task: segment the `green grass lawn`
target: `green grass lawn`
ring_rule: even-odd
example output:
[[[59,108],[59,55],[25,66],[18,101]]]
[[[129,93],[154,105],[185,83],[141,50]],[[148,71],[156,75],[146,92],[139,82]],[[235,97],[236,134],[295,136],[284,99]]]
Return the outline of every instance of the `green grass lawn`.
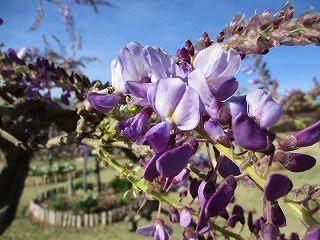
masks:
[[[31,199],[46,190],[53,188],[64,186],[66,183],[59,183],[42,186],[30,187],[25,188],[22,196],[16,218],[11,226],[0,238],[2,240],[54,240],[58,239],[75,240],[110,240],[118,240],[149,239],[138,236],[134,233],[130,232],[131,224],[127,222],[121,222],[110,225],[86,229],[65,229],[61,227],[54,227],[43,224],[36,223],[25,216],[24,212]],[[242,184],[236,189],[237,202],[246,209],[256,209],[257,211],[253,218],[256,218],[261,214],[262,202],[262,193],[257,189]],[[294,184],[295,188],[305,183],[310,183],[319,184],[320,160],[320,144],[300,150],[300,152],[306,153],[315,156],[318,160],[317,165],[312,169],[304,173],[289,174]],[[302,238],[305,230],[291,211],[279,201],[287,218],[287,227],[282,232],[287,233],[297,231]],[[109,168],[102,171],[101,176],[103,182],[108,182],[117,174]],[[171,239],[181,239],[181,229],[175,226],[176,231]],[[87,179],[92,182],[94,181],[94,175],[90,174]],[[243,235],[248,237],[248,231],[246,226]],[[140,226],[146,224],[145,219],[138,223]],[[231,231],[236,232],[240,230],[240,225]],[[77,163],[78,167],[82,164]],[[287,173],[285,170],[280,172]],[[320,216],[316,217],[320,220]],[[80,182],[80,179],[75,180]]]

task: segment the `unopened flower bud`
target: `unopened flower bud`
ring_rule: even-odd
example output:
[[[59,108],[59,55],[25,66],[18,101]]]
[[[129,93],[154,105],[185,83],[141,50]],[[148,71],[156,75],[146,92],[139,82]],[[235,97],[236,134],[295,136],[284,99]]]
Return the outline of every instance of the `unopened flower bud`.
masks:
[[[316,164],[316,160],[314,157],[304,154],[279,151],[274,156],[274,160],[280,162],[284,167],[290,171],[295,172],[301,172],[306,171],[310,169]]]
[[[278,231],[277,230],[275,226],[271,223],[267,223],[263,225],[261,230],[261,234],[262,240],[277,240]]]
[[[273,24],[276,26],[277,26],[283,21],[285,17],[285,13],[282,11],[281,11],[277,13],[273,20]]]
[[[221,31],[217,34],[217,41],[218,43],[222,43],[224,40],[224,33],[225,32]]]
[[[294,150],[301,147],[311,146],[312,145],[319,141],[320,141],[320,121],[318,121],[318,122],[301,131],[294,133],[293,135],[286,138],[278,141],[278,148],[285,151]]]
[[[271,175],[268,179],[266,184],[264,188],[264,199],[268,200],[269,201],[275,201],[280,198],[288,194],[291,190],[293,186],[292,182],[291,181],[287,176],[279,174],[275,174]]]

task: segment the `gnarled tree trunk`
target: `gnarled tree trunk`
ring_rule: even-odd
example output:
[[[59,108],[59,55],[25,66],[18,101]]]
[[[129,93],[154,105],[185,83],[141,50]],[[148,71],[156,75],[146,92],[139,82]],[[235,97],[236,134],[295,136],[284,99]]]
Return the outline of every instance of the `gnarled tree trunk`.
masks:
[[[28,168],[32,153],[29,151],[25,151],[4,140],[0,140],[0,234],[2,234],[11,224],[15,216],[20,198],[24,187],[24,182],[28,172]]]

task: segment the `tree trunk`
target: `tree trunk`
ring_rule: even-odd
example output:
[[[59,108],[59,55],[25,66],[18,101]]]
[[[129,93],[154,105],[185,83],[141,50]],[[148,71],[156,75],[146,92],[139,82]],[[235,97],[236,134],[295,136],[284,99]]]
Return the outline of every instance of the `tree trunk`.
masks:
[[[96,181],[98,192],[101,192],[101,182],[100,173],[100,169],[99,158],[96,156],[94,156],[95,162],[95,171],[94,169],[95,173]]]
[[[88,159],[84,158],[83,161],[83,175],[82,186],[84,191],[87,192],[88,187],[87,180],[87,165]]]
[[[14,219],[17,209],[18,205],[24,186],[24,182],[28,172],[29,163],[32,155],[30,151],[25,151],[4,140],[0,140],[0,235],[9,227]]]

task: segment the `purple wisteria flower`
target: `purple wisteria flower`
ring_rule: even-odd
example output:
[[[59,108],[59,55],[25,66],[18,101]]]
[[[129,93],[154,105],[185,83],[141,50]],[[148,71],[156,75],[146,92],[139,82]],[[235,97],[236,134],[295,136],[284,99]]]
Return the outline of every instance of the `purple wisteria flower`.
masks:
[[[195,70],[190,73],[188,79],[188,84],[198,92],[200,96],[202,105],[202,111],[209,114],[211,116],[217,118],[220,106],[219,102],[231,97],[238,87],[238,84],[234,77],[237,73],[239,71],[241,59],[239,53],[233,49],[226,51],[217,45],[213,45],[204,49],[197,54],[194,60],[194,64]]]
[[[231,146],[228,137],[219,123],[214,119],[212,118],[210,119],[204,123],[204,129],[208,134],[210,138],[214,141],[219,143],[227,147],[229,147]]]
[[[181,211],[180,218],[180,226],[184,228],[188,227],[191,224],[192,220],[192,215],[190,209],[187,207],[183,207]]]
[[[232,125],[233,135],[237,143],[242,147],[249,150],[258,151],[265,151],[272,147],[272,141],[270,140],[271,134],[265,129],[272,126],[280,119],[282,112],[282,107],[272,99],[271,94],[261,89],[257,89],[252,91],[246,96],[235,97],[229,100],[229,104],[230,112],[232,116]]]
[[[106,94],[95,92],[90,92],[89,94],[88,92],[87,98],[91,106],[98,111],[105,114],[112,110],[112,108],[120,101],[118,100],[122,97],[118,94]]]
[[[198,200],[200,207],[200,212],[197,223],[196,230],[199,233],[206,231],[208,227],[208,222],[209,218],[217,216],[224,212],[227,206],[231,201],[234,195],[234,192],[237,185],[236,179],[232,176],[227,176],[217,189],[217,190],[209,183],[204,182],[199,186],[198,195]]]
[[[173,223],[176,223],[180,221],[180,218],[179,211],[175,208],[171,206],[169,208],[169,221]]]
[[[147,181],[152,181],[159,176],[163,177],[168,178],[165,185],[165,188],[168,188],[171,184],[175,177],[181,173],[181,180],[185,174],[190,174],[182,172],[190,159],[195,153],[198,147],[198,143],[193,137],[180,146],[160,153],[156,153],[150,160],[145,168],[144,177]]]
[[[152,224],[142,227],[138,228],[135,232],[139,235],[146,236],[153,236],[154,238],[154,240],[169,240],[169,236],[173,233],[173,231],[169,226],[165,224],[163,219],[159,218],[157,218]]]
[[[304,237],[304,240],[311,240],[320,239],[320,226],[313,226],[315,227],[310,227],[312,228],[308,229]]]
[[[152,148],[156,153],[164,150],[169,140],[170,128],[176,128],[185,131],[191,130],[197,127],[200,118],[199,109],[199,96],[197,92],[187,85],[179,78],[164,78],[157,81],[153,87],[148,89],[148,100],[155,111],[163,121],[152,127],[138,143],[148,142]]]
[[[301,172],[306,171],[312,168],[316,163],[316,159],[313,157],[309,155],[297,153],[293,153],[289,152],[279,151],[280,152],[276,152],[274,156],[274,160],[280,162],[284,167],[290,171],[295,172]]]
[[[261,235],[263,240],[277,240],[278,232],[275,226],[271,223],[267,223],[263,225],[261,231]]]
[[[264,188],[264,199],[268,200],[269,201],[275,201],[280,198],[288,194],[291,190],[293,186],[292,182],[291,181],[287,176],[280,174],[275,173],[277,174],[272,174],[268,179],[266,184]]]
[[[145,133],[147,123],[152,113],[152,108],[148,107],[146,107],[140,111],[137,115],[125,121],[120,121],[116,127],[114,128],[120,133],[120,137],[121,136],[134,140],[141,136]]]
[[[301,147],[311,146],[312,145],[319,141],[320,141],[320,121],[318,121],[318,122],[301,131],[297,132],[290,136],[284,139],[279,140],[278,143],[279,149],[286,150],[284,151],[294,150]]]

